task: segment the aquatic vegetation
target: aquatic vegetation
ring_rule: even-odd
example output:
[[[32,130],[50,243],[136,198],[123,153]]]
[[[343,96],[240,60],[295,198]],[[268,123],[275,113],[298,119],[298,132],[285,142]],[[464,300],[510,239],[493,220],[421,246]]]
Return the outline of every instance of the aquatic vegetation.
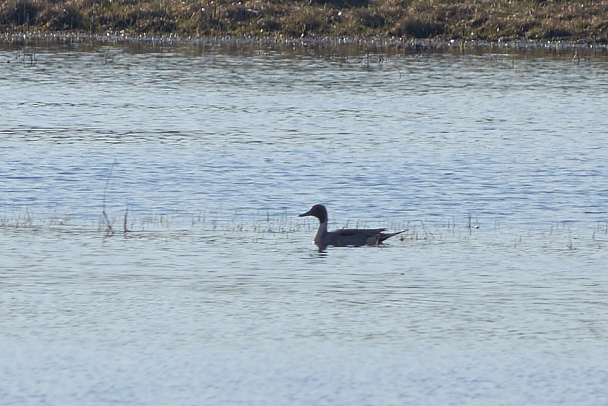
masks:
[[[25,209],[17,211],[13,209],[9,212],[5,208],[5,212],[0,218],[0,228],[14,227],[15,228],[28,228],[33,226],[34,222],[34,216],[29,207],[25,207]]]
[[[280,38],[368,37],[387,37],[467,41],[472,40],[496,41],[503,40],[565,40],[573,42],[599,43],[606,44],[608,40],[608,7],[605,1],[593,2],[582,0],[576,2],[535,0],[517,1],[502,0],[466,2],[419,0],[316,0],[305,3],[287,0],[245,1],[190,0],[186,1],[170,0],[7,0],[0,4],[0,29],[5,32],[56,31],[75,31],[95,34],[116,33],[133,36],[151,35],[260,37]]]
[[[285,213],[260,214],[258,220],[249,215],[243,216],[236,212],[228,214],[216,211],[200,210],[196,212],[154,213],[140,213],[130,210],[127,218],[123,213],[117,212],[96,220],[72,218],[66,215],[46,217],[35,216],[28,208],[20,211],[6,211],[0,219],[0,233],[27,232],[36,235],[78,235],[97,235],[102,239],[143,238],[174,240],[188,236],[218,243],[237,240],[246,243],[268,244],[272,242],[287,241],[307,247],[319,223],[312,221],[305,221]],[[432,221],[418,220],[395,221],[384,225],[391,229],[407,229],[408,231],[392,239],[388,245],[418,252],[427,250],[437,246],[447,246],[466,251],[475,247],[495,248],[500,247],[518,252],[541,249],[550,252],[572,251],[585,252],[604,250],[608,241],[608,222],[584,223],[564,221],[526,228],[521,225],[496,222],[485,224],[472,214],[461,218],[445,218]],[[338,228],[357,227],[374,227],[379,225],[362,222],[352,223],[348,221],[338,224]],[[113,233],[108,232],[108,221],[113,224],[125,223]]]

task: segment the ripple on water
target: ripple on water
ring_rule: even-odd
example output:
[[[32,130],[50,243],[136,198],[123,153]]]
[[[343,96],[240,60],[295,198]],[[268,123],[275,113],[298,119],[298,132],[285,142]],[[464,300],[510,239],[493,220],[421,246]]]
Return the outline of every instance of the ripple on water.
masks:
[[[368,390],[341,403],[467,403],[474,394],[488,402],[597,404],[598,394],[606,395],[604,344],[608,334],[606,260],[606,129],[604,56],[594,56],[577,64],[559,55],[504,55],[399,54],[386,58],[382,66],[362,64],[363,54],[340,59],[290,53],[228,52],[138,51],[106,46],[89,53],[67,48],[38,52],[35,65],[12,63],[2,66],[0,133],[0,205],[0,304],[0,339],[9,367],[2,381],[27,393],[46,392],[29,378],[36,375],[48,383],[62,371],[81,380],[48,384],[57,391],[45,398],[71,404],[78,387],[97,388],[77,399],[95,399],[100,387],[111,387],[100,398],[132,403],[179,403],[180,397],[255,401],[239,388],[276,400],[264,388],[281,387],[287,399],[320,405],[345,387]],[[315,203],[328,204],[331,227],[383,227],[410,232],[382,247],[331,249],[320,255],[311,243],[317,223],[295,217]],[[288,389],[308,384],[319,397],[302,398]],[[26,360],[32,374],[20,375],[9,368]],[[116,234],[108,237],[104,210]],[[195,375],[201,385],[183,384]]]

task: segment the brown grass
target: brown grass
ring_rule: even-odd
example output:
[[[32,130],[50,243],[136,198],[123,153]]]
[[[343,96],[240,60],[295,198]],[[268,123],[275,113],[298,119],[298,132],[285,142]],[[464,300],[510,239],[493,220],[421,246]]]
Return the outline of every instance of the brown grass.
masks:
[[[167,34],[205,36],[300,37],[339,37],[343,36],[421,38],[465,40],[558,40],[608,43],[608,1],[510,0],[470,0],[466,2],[426,0],[311,0],[307,1],[281,0],[13,0],[4,0],[0,5],[0,28],[1,32],[54,31],[72,31],[93,33],[122,32],[134,35]]]

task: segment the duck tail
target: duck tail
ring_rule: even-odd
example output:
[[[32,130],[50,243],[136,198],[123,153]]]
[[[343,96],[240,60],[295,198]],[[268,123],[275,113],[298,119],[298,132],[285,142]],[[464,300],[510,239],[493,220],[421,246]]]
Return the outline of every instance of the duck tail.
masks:
[[[388,239],[394,236],[405,232],[409,230],[407,229],[404,230],[392,233],[382,233],[380,234],[378,242],[379,244]]]

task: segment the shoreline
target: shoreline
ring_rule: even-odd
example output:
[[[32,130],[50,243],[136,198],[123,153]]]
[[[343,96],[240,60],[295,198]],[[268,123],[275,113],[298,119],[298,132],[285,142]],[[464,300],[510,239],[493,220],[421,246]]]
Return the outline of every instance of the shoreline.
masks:
[[[236,37],[227,35],[223,36],[182,36],[170,34],[166,35],[132,35],[125,33],[114,33],[94,34],[83,32],[62,31],[58,32],[33,31],[29,32],[0,33],[0,44],[11,46],[30,46],[56,44],[96,44],[108,45],[137,44],[151,46],[197,45],[201,46],[234,44],[238,45],[255,44],[263,46],[324,47],[351,46],[358,46],[368,48],[387,48],[404,51],[455,51],[470,52],[474,50],[478,50],[487,52],[504,50],[509,51],[546,51],[553,52],[586,50],[603,54],[608,54],[608,45],[558,40],[554,41],[512,40],[504,41],[427,39],[371,37],[343,37],[339,38],[325,37],[280,38],[276,37]]]

